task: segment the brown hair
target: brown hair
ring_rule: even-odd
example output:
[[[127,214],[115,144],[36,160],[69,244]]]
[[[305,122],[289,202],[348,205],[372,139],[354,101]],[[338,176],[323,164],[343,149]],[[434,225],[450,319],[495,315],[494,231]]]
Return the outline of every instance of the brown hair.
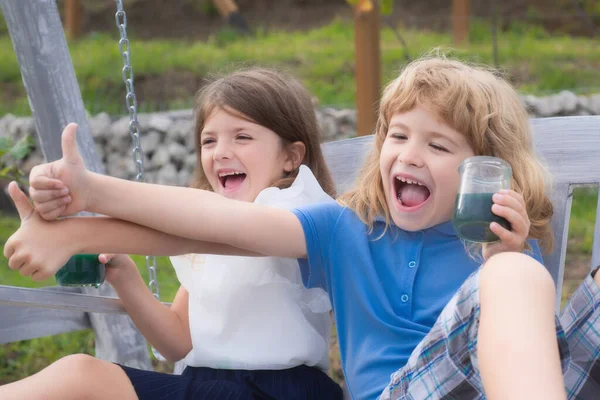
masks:
[[[354,210],[364,223],[373,228],[374,218],[378,215],[384,215],[389,226],[390,217],[385,197],[379,163],[381,149],[387,134],[390,120],[394,114],[409,111],[418,106],[423,106],[455,130],[463,133],[476,155],[487,155],[502,158],[511,165],[513,173],[511,185],[512,189],[522,194],[526,204],[526,210],[531,222],[529,236],[539,240],[546,250],[552,249],[553,237],[549,222],[553,212],[552,204],[546,194],[548,174],[533,150],[531,130],[527,113],[513,87],[495,72],[486,67],[471,65],[437,55],[424,57],[408,64],[399,76],[386,87],[380,105],[373,148],[358,179],[356,187],[340,197],[340,202]]]
[[[320,132],[317,122],[314,108],[310,94],[296,78],[282,72],[264,68],[254,68],[238,71],[213,81],[198,92],[195,109],[195,129],[197,162],[192,187],[207,190],[212,190],[202,168],[201,159],[202,146],[199,139],[207,118],[215,108],[229,109],[235,111],[236,115],[250,120],[275,132],[281,139],[284,145],[299,141],[307,147],[302,164],[310,168],[323,190],[331,196],[335,196],[334,184],[324,159],[320,145]],[[274,183],[274,187],[285,188],[290,186],[297,175],[298,168],[282,179]]]

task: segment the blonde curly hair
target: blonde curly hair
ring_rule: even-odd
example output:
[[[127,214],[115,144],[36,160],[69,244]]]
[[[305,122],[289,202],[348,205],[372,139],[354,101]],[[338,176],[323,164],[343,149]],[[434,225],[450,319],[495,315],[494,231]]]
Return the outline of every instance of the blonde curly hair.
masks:
[[[379,164],[381,149],[387,134],[389,123],[394,114],[410,111],[417,106],[422,106],[441,118],[447,125],[464,134],[476,155],[486,155],[502,158],[510,164],[513,172],[511,188],[523,195],[531,224],[529,236],[539,240],[541,246],[547,251],[552,250],[553,240],[550,222],[553,211],[552,205],[546,193],[550,181],[547,171],[533,150],[532,134],[528,116],[515,89],[495,71],[487,67],[469,64],[440,55],[429,55],[409,63],[397,78],[386,86],[381,100],[373,147],[358,178],[356,187],[338,198],[339,203],[352,209],[372,231],[376,215],[384,215],[388,226],[391,222],[383,187]]]

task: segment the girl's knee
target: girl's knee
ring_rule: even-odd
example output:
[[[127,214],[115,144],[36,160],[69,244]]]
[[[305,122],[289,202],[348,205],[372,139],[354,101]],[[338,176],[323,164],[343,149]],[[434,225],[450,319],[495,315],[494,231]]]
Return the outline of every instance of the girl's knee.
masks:
[[[63,357],[54,363],[54,368],[73,375],[76,374],[94,374],[103,362],[100,360],[86,354],[74,354]]]
[[[520,288],[548,293],[554,296],[555,287],[553,279],[545,267],[535,259],[525,254],[513,252],[504,252],[492,256],[483,266],[480,275],[480,284],[483,291],[486,288],[494,288],[498,290],[506,289],[507,291],[516,290]]]

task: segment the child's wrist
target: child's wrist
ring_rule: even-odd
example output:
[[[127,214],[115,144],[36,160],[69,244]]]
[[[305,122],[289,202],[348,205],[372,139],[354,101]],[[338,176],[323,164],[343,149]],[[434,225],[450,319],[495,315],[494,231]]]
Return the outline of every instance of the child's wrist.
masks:
[[[107,265],[106,268],[112,268],[117,269],[110,275],[113,278],[107,279],[112,286],[118,291],[122,285],[127,284],[128,288],[131,288],[137,281],[141,282],[144,287],[145,285],[135,263],[131,259],[127,263],[123,263],[123,265],[115,266]]]
[[[94,213],[103,213],[98,207],[102,200],[98,198],[102,191],[98,188],[102,183],[102,179],[103,175],[95,173],[90,171],[86,171],[88,184],[87,193],[86,211]]]

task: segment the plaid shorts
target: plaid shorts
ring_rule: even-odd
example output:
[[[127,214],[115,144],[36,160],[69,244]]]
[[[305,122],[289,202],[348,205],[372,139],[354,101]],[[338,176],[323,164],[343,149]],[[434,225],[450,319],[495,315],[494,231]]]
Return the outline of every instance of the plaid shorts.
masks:
[[[430,332],[415,349],[404,367],[392,374],[390,383],[380,396],[380,400],[472,399],[486,399],[479,371],[476,348],[480,314],[479,291],[479,270],[468,278],[442,312]],[[600,290],[589,274],[572,297],[560,316],[556,317],[556,332],[561,362],[568,399],[588,400],[600,398]]]

